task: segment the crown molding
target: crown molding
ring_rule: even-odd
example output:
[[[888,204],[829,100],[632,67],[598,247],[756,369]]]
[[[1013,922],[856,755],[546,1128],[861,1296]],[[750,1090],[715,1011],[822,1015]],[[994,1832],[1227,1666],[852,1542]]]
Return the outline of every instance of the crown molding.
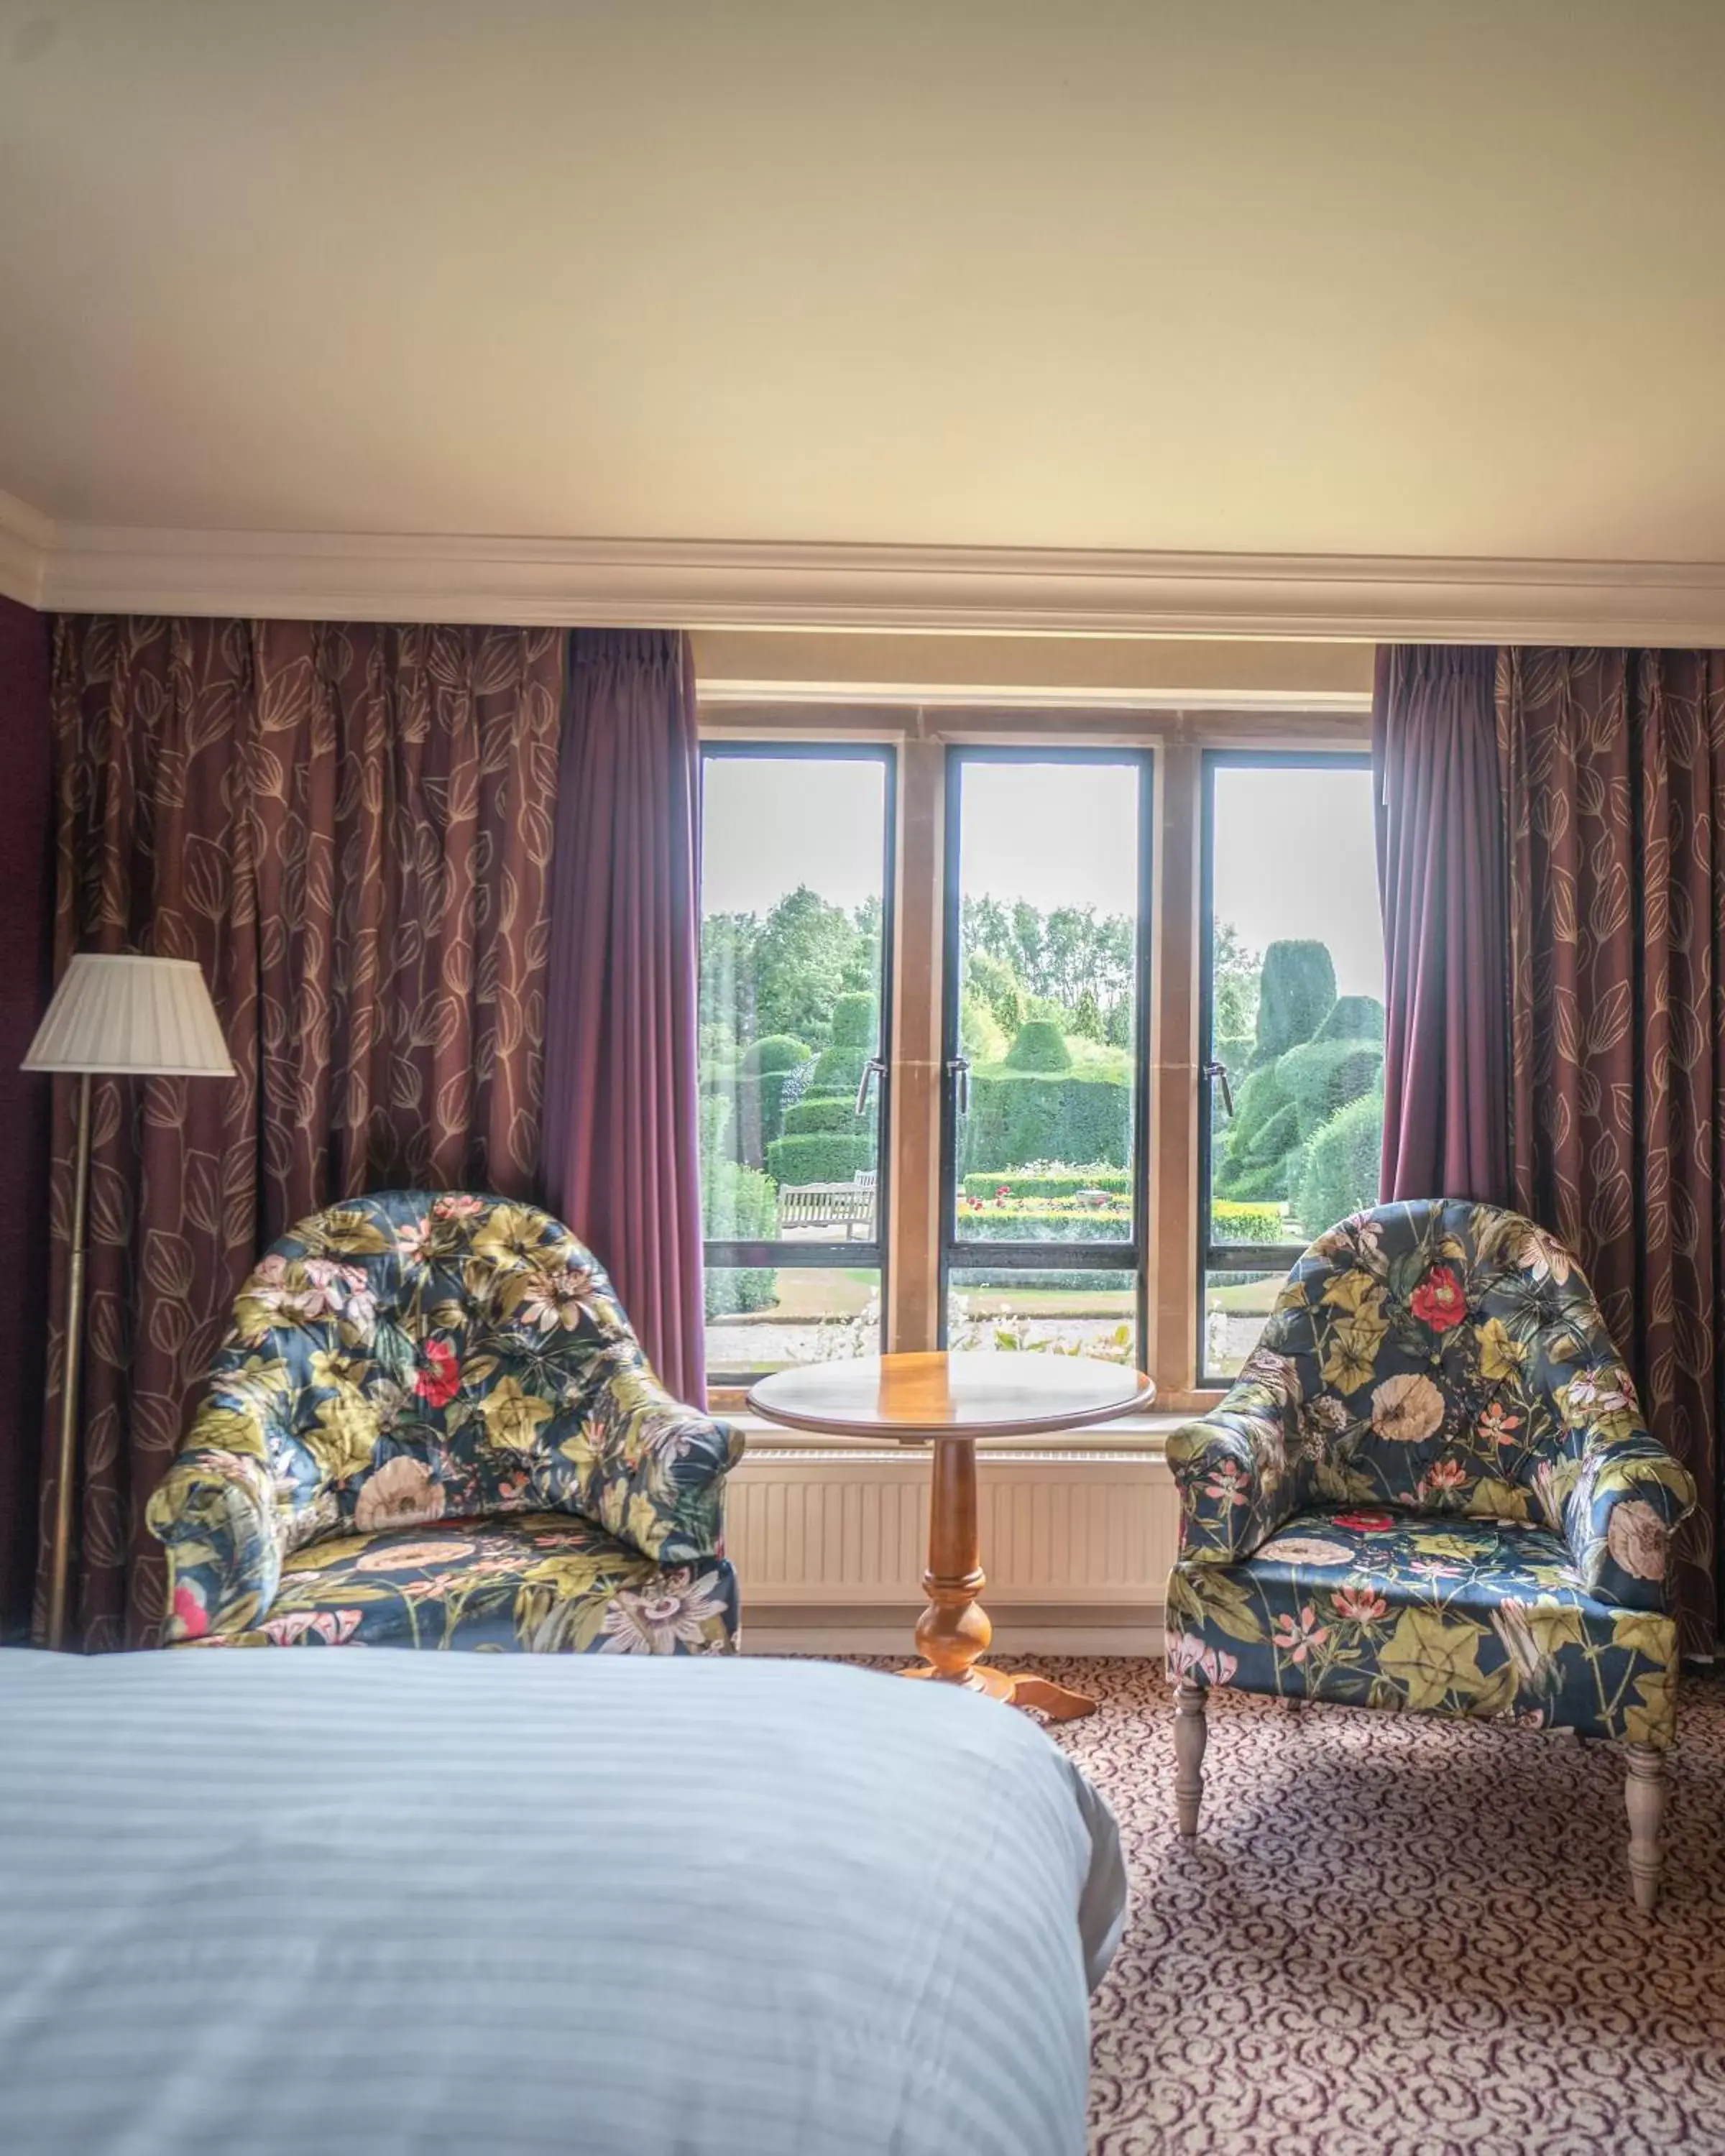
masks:
[[[1445,557],[1192,554],[1068,550],[217,531],[54,523],[23,503],[0,495],[0,589],[50,610],[568,625],[588,624],[1118,636],[1647,644],[1725,644],[1725,563],[1642,563]]]
[[[42,606],[46,567],[56,539],[53,521],[14,495],[0,491],[0,594],[35,608]]]

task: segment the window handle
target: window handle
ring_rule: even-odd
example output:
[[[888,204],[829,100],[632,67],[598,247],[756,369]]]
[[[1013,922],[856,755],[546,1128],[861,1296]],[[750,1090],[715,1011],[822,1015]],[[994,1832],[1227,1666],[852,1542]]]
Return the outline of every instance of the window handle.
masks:
[[[1230,1120],[1234,1117],[1235,1111],[1230,1083],[1227,1065],[1220,1061],[1209,1061],[1203,1065],[1203,1075],[1220,1088],[1224,1111]]]
[[[887,1065],[880,1057],[872,1057],[865,1063],[861,1075],[855,1101],[855,1112],[859,1118],[866,1114],[870,1088],[876,1078],[885,1078]]]
[[[955,1114],[960,1117],[968,1116],[970,1106],[970,1085],[971,1066],[969,1060],[961,1055],[948,1060],[946,1068],[953,1084]]]

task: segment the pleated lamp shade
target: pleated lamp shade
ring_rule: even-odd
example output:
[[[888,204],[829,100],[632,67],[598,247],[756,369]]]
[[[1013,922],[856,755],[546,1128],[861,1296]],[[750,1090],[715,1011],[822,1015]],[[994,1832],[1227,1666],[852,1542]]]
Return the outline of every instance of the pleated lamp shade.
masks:
[[[234,1075],[218,1019],[198,964],[194,961],[141,956],[85,953],[71,958],[21,1067],[35,1072],[227,1076]]]

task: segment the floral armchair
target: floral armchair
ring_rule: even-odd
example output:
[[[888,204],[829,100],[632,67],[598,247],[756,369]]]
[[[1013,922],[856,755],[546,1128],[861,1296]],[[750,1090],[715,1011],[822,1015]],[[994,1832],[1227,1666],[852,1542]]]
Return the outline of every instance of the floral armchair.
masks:
[[[1167,1651],[1174,1702],[1179,1832],[1197,1834],[1208,1690],[1223,1685],[1284,1697],[1514,1721],[1623,1741],[1628,1749],[1630,1876],[1643,1909],[1656,1898],[1663,1767],[1674,1729],[1677,1639],[1666,1600],[1669,1537],[1696,1501],[1692,1480],[1643,1425],[1635,1390],[1578,1264],[1559,1244],[1524,1217],[1460,1200],[1388,1204],[1351,1218],[1314,1242],[1288,1278],[1258,1347],[1221,1405],[1171,1436],[1167,1453],[1182,1499],[1180,1549],[1168,1589]]]
[[[169,1645],[340,1645],[674,1653],[727,1650],[737,1630],[737,1583],[721,1552],[723,1480],[742,1450],[738,1435],[667,1396],[648,1367],[602,1269],[566,1228],[533,1207],[465,1194],[398,1191],[368,1197],[316,1215],[277,1242],[244,1284],[202,1409],[146,1515],[167,1556]]]

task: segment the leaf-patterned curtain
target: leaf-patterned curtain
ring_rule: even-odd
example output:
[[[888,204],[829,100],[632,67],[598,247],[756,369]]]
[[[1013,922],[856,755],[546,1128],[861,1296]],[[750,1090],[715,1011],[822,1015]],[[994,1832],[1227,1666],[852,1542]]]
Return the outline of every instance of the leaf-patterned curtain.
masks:
[[[1722,1618],[1719,1444],[1725,1366],[1717,1344],[1725,1324],[1725,652],[1504,649],[1500,656],[1496,696],[1510,858],[1512,1174],[1517,1204],[1580,1254],[1610,1331],[1635,1368],[1651,1427],[1697,1479],[1701,1504],[1676,1542],[1685,1651],[1711,1653]]]
[[[261,1245],[315,1209],[363,1190],[415,1184],[532,1194],[539,1146],[548,891],[565,639],[555,631],[69,617],[56,623],[54,670],[58,862],[57,968],[77,949],[147,951],[199,962],[223,1019],[237,1080],[95,1081],[78,1567],[72,1604],[88,1648],[147,1641],[159,1618],[159,1554],[141,1527],[144,1503],[172,1455],[239,1283]],[[57,1086],[52,1206],[53,1308],[62,1311],[71,1194],[72,1083]],[[63,1342],[51,1342],[50,1429],[56,1411]]]

